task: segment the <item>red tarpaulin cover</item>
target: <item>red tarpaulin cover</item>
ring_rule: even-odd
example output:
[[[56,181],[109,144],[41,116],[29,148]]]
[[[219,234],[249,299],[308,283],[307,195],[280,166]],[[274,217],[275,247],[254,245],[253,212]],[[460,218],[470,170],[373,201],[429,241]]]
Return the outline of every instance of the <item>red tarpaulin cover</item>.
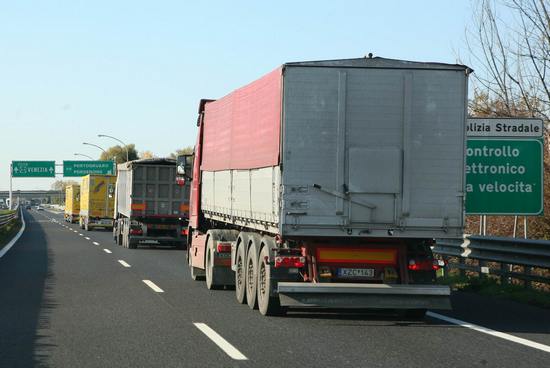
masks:
[[[201,169],[207,171],[214,171],[232,169],[248,169],[275,166],[279,164],[280,131],[282,88],[282,67],[218,100],[206,104],[205,109],[203,132],[202,163]]]

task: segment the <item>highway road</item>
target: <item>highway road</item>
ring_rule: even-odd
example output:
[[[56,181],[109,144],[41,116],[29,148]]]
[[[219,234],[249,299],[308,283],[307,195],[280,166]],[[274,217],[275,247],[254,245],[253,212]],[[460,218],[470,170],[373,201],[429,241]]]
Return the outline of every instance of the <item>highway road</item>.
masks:
[[[64,222],[60,214],[34,210],[25,212],[27,228],[17,243],[0,261],[0,367],[340,367],[550,367],[550,314],[548,310],[464,293],[454,293],[452,312],[434,312],[423,321],[409,321],[387,314],[334,311],[292,311],[285,317],[263,317],[257,312],[236,303],[233,290],[210,291],[200,282],[191,280],[187,269],[185,251],[166,248],[142,248],[131,250],[114,245],[110,232],[98,231],[86,232]],[[461,326],[449,317],[480,326]]]

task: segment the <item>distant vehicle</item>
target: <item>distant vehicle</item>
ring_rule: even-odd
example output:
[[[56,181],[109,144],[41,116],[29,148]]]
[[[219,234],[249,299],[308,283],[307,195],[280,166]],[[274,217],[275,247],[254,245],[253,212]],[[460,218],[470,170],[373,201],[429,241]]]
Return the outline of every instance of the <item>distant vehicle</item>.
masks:
[[[26,210],[30,210],[32,208],[31,205],[27,204],[25,207]]]
[[[186,248],[186,234],[188,218],[189,186],[184,183],[176,183],[176,160],[165,158],[137,160],[117,165],[118,179],[116,185],[116,191],[115,220],[113,232],[114,239],[117,244],[132,249],[137,248],[138,244],[158,244],[175,246],[179,248]]]
[[[36,210],[39,211],[45,210],[44,209],[42,206],[38,205],[37,207],[36,205]]]
[[[95,227],[99,227],[111,229],[113,225],[114,203],[114,193],[116,180],[116,176],[110,175],[87,175],[82,177],[80,189],[80,212],[79,223],[81,228],[87,231]]]
[[[80,204],[80,185],[68,185],[66,188],[66,197],[65,195],[66,200],[64,212],[64,217],[65,221],[73,223],[79,222]]]

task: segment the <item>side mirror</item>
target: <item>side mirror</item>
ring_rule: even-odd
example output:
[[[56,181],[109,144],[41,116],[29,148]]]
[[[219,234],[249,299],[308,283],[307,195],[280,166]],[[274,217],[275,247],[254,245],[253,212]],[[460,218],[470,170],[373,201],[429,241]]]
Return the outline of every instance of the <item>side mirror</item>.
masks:
[[[178,184],[182,183],[184,184],[186,180],[192,180],[192,173],[194,154],[187,154],[185,155],[181,155],[177,156],[176,171],[176,181]]]

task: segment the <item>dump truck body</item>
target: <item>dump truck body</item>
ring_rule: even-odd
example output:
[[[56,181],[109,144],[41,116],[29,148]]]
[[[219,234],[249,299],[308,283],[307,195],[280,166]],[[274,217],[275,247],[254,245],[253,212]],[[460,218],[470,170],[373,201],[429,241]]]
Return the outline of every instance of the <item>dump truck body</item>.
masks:
[[[118,165],[118,177],[116,191],[116,205],[114,238],[119,244],[133,248],[140,244],[154,244],[173,245],[184,248],[187,238],[182,233],[187,227],[189,195],[189,186],[176,184],[176,160],[160,158],[136,160]]]
[[[80,185],[69,185],[66,187],[65,202],[64,219],[68,222],[75,223],[79,221],[80,211]]]
[[[435,237],[462,237],[464,221],[465,138],[468,68],[461,65],[423,63],[376,58],[316,62],[289,63],[256,81],[216,101],[202,101],[199,112],[199,126],[192,186],[190,228],[192,244],[189,260],[193,275],[206,274],[207,286],[236,283],[237,299],[242,300],[240,283],[251,284],[245,296],[255,299],[248,305],[261,304],[261,313],[268,313],[272,306],[312,306],[424,309],[449,307],[449,288],[433,285],[438,264],[433,258],[430,247]],[[261,271],[269,275],[263,278],[264,295],[256,294]],[[249,271],[256,274],[249,281],[246,275]]]
[[[110,175],[87,175],[82,177],[80,189],[80,224],[81,228],[89,230],[96,227],[107,228],[112,228],[113,224],[114,204],[114,193],[116,181],[116,176]]]

